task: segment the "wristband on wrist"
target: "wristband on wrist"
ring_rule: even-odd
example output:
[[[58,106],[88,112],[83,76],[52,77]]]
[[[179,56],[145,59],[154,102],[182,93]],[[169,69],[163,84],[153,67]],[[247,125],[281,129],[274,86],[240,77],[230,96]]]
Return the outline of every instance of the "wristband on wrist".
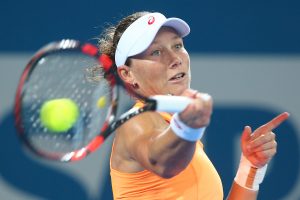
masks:
[[[259,190],[259,184],[261,184],[264,178],[267,168],[267,164],[264,166],[260,168],[259,168],[255,166],[249,161],[248,161],[246,157],[242,154],[241,157],[240,164],[235,178],[234,179],[235,182],[239,185],[245,188],[250,190],[257,191]]]
[[[192,128],[183,123],[180,119],[178,113],[175,113],[172,118],[170,124],[170,126],[174,133],[179,137],[185,140],[193,142],[201,139],[204,133],[205,129],[205,127],[199,128]]]

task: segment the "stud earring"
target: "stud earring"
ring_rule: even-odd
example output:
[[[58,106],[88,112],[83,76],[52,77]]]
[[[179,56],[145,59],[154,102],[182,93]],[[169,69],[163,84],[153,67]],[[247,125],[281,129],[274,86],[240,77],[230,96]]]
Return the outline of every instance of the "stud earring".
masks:
[[[132,86],[134,89],[138,89],[139,88],[138,84],[134,82],[133,84],[132,82]]]

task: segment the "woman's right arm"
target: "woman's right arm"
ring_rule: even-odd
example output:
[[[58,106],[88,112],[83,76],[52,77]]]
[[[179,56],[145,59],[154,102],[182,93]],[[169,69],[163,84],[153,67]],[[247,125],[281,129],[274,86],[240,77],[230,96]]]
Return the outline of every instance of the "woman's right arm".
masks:
[[[130,122],[123,125],[121,132],[125,135],[121,136],[126,140],[126,148],[132,158],[144,168],[164,178],[170,178],[176,175],[186,168],[193,156],[196,144],[197,141],[188,141],[179,136],[164,120],[158,113],[144,113]],[[193,99],[192,103],[182,112],[178,116],[182,123],[183,123],[190,127],[195,129],[207,126],[209,124],[212,111],[212,99],[205,94],[196,93],[193,91],[189,90],[184,93],[184,96],[187,96]]]

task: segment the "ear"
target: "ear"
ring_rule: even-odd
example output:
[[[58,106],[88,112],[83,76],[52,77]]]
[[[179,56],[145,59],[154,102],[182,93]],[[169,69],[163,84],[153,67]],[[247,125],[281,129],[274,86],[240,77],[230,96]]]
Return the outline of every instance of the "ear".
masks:
[[[134,79],[132,75],[130,67],[126,66],[127,65],[123,65],[118,67],[117,66],[117,70],[119,77],[124,81],[122,82],[129,84],[133,84],[131,83],[135,80]]]

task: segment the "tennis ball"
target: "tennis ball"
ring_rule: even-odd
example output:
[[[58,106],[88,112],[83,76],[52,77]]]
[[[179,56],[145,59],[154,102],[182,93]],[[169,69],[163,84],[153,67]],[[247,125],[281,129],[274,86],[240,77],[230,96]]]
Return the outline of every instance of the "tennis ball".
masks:
[[[41,106],[40,115],[41,122],[44,127],[53,132],[65,132],[69,130],[74,124],[76,122],[79,115],[79,109],[76,103],[70,99],[64,98],[60,98],[62,99],[55,99],[47,101]]]
[[[106,103],[106,98],[107,97],[103,96],[99,98],[97,102],[97,106],[100,108],[101,108],[105,107]]]

